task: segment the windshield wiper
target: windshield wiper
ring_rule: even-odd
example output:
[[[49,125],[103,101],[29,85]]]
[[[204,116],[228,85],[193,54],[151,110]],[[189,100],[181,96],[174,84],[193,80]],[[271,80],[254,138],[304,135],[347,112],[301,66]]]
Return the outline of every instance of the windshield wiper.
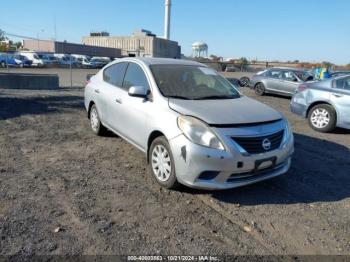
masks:
[[[214,99],[231,99],[240,97],[237,95],[233,96],[219,95],[218,95],[214,95],[210,96],[206,96],[193,98],[193,100],[204,100],[209,99],[207,100]]]
[[[167,96],[167,98],[184,99],[182,100],[192,100],[190,98],[182,96],[172,95],[174,96]]]

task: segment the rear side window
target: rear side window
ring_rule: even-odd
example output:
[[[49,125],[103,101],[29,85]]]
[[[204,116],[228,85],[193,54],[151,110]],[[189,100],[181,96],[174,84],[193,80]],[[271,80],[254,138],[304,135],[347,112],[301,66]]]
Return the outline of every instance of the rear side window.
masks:
[[[125,75],[123,86],[124,89],[128,89],[132,86],[141,86],[145,87],[149,89],[149,85],[145,74],[141,67],[138,65],[130,62]]]
[[[127,63],[116,63],[118,64],[114,64],[105,69],[103,73],[103,80],[107,82],[112,85],[119,87],[122,87],[123,80],[126,68],[127,68]]]
[[[348,90],[350,91],[350,77],[345,77],[347,78],[342,78],[335,81],[335,87],[339,89],[343,89]]]
[[[297,79],[292,71],[283,71],[282,74],[282,79],[289,81],[297,81]]]

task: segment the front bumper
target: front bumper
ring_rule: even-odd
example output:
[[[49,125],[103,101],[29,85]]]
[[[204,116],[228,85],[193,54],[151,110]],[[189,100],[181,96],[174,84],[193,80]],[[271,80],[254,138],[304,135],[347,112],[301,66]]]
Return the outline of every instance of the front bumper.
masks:
[[[286,144],[281,148],[263,154],[251,155],[247,156],[240,153],[236,148],[232,147],[225,151],[204,147],[193,143],[187,139],[183,134],[169,141],[172,149],[177,177],[178,181],[183,184],[194,188],[214,190],[221,189],[227,189],[239,187],[251,184],[278,176],[284,174],[289,170],[291,163],[291,157],[294,151],[294,139],[292,134]],[[275,166],[259,170],[256,170],[256,162],[261,160],[275,158]],[[202,179],[202,173],[212,173],[216,174],[214,178],[210,179]]]

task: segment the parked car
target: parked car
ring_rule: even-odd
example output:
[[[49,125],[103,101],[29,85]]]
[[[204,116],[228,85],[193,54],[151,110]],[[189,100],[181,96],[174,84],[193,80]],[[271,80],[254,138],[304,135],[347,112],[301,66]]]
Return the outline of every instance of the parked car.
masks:
[[[14,57],[15,59],[19,60],[23,63],[23,67],[31,67],[33,62],[26,57],[18,54],[15,54]]]
[[[17,54],[23,56],[27,58],[27,59],[32,61],[32,65],[30,66],[38,67],[42,67],[44,66],[44,62],[40,59],[37,53],[28,51],[19,51],[21,52],[17,52]]]
[[[91,67],[94,68],[102,68],[106,65],[112,61],[108,58],[102,57],[94,57],[90,60],[91,64]]]
[[[307,72],[299,69],[289,68],[271,68],[260,72],[252,76],[250,80],[250,87],[254,89],[256,94],[260,96],[266,93],[271,93],[287,95],[288,96],[292,96],[295,92],[300,84],[306,82],[313,80],[313,76]]]
[[[85,55],[71,55],[74,57],[78,64],[78,67],[85,68],[92,68],[93,66],[90,60],[90,57],[89,57]]]
[[[333,72],[329,75],[332,77],[336,77],[344,75],[350,75],[350,71],[337,71]]]
[[[284,174],[290,167],[294,144],[293,134],[285,117],[280,113],[268,106],[243,95],[223,77],[214,70],[202,64],[192,61],[158,58],[123,58],[111,63],[91,77],[85,89],[85,104],[93,133],[100,135],[109,129],[145,153],[150,164],[152,174],[159,184],[167,188],[175,188],[179,183],[192,187],[207,189],[226,189],[250,184]]]
[[[55,56],[58,60],[58,64],[61,66],[66,67],[71,67],[75,68],[79,66],[79,64],[76,59],[76,58],[70,55],[66,54],[54,54],[54,58]]]
[[[13,67],[23,67],[24,65],[22,61],[18,59],[17,59],[11,54],[0,54],[0,66],[3,67],[8,67],[6,66]]]
[[[43,61],[45,67],[46,66],[57,66],[61,63],[59,63],[59,59],[52,54],[38,54],[39,58]]]
[[[239,71],[237,67],[233,66],[228,66],[225,68],[225,72],[235,72]]]
[[[291,111],[296,114],[301,116],[307,118],[310,125],[314,130],[321,132],[332,132],[336,127],[340,127],[350,129],[350,75],[346,75],[317,82],[301,84],[292,99],[291,106]]]

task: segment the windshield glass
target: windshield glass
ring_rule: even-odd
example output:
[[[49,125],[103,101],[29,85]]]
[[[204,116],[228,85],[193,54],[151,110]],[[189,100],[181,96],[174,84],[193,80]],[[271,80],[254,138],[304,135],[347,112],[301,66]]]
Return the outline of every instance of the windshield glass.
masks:
[[[214,99],[231,99],[240,97],[239,93],[233,85],[223,77],[221,76],[214,70],[209,68],[198,66],[176,65],[152,65],[151,70],[162,94],[166,97],[173,98],[197,100]]]

